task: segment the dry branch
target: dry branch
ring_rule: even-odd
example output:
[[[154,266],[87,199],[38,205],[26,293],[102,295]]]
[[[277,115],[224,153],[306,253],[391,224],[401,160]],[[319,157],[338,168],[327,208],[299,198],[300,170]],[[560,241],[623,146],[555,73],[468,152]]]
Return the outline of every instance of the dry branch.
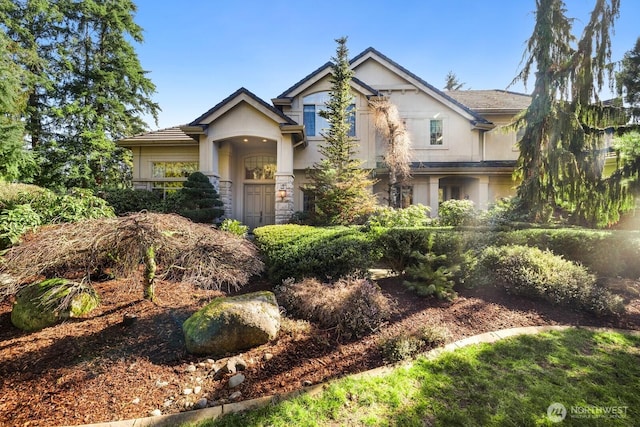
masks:
[[[153,246],[158,267],[156,277],[167,280],[184,282],[210,289],[219,289],[223,286],[236,289],[246,284],[250,277],[261,272],[264,267],[258,256],[256,247],[248,240],[215,229],[207,225],[194,223],[180,216],[150,213],[140,213],[124,217],[89,220],[79,222],[45,226],[25,236],[21,244],[8,250],[0,267],[0,273],[8,273],[19,283],[24,284],[30,279],[38,276],[53,277],[88,277],[92,274],[109,271],[117,277],[133,277],[144,263],[148,249]],[[14,292],[7,287],[1,293]]]

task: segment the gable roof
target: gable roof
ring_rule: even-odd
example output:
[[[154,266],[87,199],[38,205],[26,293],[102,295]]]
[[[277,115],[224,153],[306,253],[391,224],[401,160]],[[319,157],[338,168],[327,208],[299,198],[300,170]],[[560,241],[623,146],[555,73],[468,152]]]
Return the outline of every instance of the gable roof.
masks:
[[[532,98],[530,95],[503,90],[496,89],[494,90],[463,90],[445,91],[446,94],[479,113],[489,113],[491,112],[498,113],[502,112],[507,113],[516,113],[525,109],[530,105]]]
[[[283,124],[296,125],[296,122],[276,108],[266,102],[242,86],[241,88],[236,91],[207,111],[189,124],[188,126],[208,125],[217,115],[224,113],[243,101],[249,101],[259,110],[279,123]],[[211,119],[208,121],[205,119]]]
[[[118,144],[123,146],[156,145],[169,144],[173,145],[176,143],[183,145],[196,145],[199,143],[183,131],[180,126],[172,127],[140,134],[119,140]]]
[[[463,113],[463,115],[467,115],[474,125],[491,125],[491,123],[468,106],[460,102],[446,93],[438,89],[407,69],[372,47],[369,47],[352,59],[349,63],[354,67],[368,59],[372,58],[385,65],[390,69],[405,78],[411,81],[422,90],[450,107]]]

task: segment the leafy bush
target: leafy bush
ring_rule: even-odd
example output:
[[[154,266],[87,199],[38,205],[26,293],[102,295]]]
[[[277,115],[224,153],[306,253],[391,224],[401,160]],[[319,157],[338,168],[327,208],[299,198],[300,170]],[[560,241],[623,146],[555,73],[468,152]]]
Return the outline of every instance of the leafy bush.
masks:
[[[420,204],[415,205],[411,205],[406,208],[396,209],[389,207],[378,206],[369,217],[366,223],[367,227],[422,227],[430,224],[431,220],[429,215],[430,207]]]
[[[412,358],[421,352],[444,344],[448,338],[449,334],[448,330],[442,327],[429,325],[415,331],[403,333],[383,340],[379,343],[384,359],[389,362],[398,362]]]
[[[325,228],[289,224],[265,226],[254,229],[255,240],[262,253],[266,266],[269,279],[274,283],[279,283],[290,277],[301,279],[305,277],[315,277],[322,280],[341,277],[360,271],[365,271],[373,265],[377,258],[371,236],[354,227],[335,227]]]
[[[0,215],[0,249],[6,248],[18,242],[22,234],[36,226],[57,223],[74,222],[86,219],[105,218],[114,216],[113,210],[106,201],[93,195],[90,190],[82,189],[72,189],[66,194],[57,194],[49,190],[33,186],[18,186],[29,190],[15,192],[4,190],[5,198],[1,203],[4,207]]]
[[[472,225],[476,219],[476,213],[474,203],[470,200],[455,200],[453,199],[445,201],[440,204],[438,216],[439,218],[439,223],[444,226],[451,226]]]
[[[163,212],[163,204],[161,195],[155,192],[138,189],[109,189],[100,191],[99,196],[105,200],[112,206],[116,215],[120,216],[130,213],[134,213],[144,211],[159,212]]]
[[[484,250],[479,263],[480,267],[479,273],[485,277],[484,281],[493,281],[511,294],[543,299],[553,304],[571,307],[588,311],[598,315],[618,314],[624,311],[624,306],[620,297],[612,295],[609,291],[597,287],[595,276],[591,274],[583,267],[550,252],[531,247],[512,245],[513,246],[491,247]]]
[[[389,299],[382,294],[379,287],[366,279],[353,277],[340,278],[334,284],[323,283],[315,279],[306,279],[297,283],[292,279],[284,281],[282,285],[276,287],[275,291],[279,302],[284,306],[288,313],[305,320],[316,321],[324,328],[334,328],[338,336],[348,338],[354,336],[359,337],[372,332],[379,328],[392,315],[392,305]]]
[[[243,224],[239,221],[234,219],[227,218],[220,224],[219,229],[233,234],[243,238],[247,236],[249,227]]]

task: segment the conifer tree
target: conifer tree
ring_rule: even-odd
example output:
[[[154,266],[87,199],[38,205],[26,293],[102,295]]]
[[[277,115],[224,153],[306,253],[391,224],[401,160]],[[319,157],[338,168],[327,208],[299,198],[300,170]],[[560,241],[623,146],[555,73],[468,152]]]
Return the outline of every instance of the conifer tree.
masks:
[[[330,97],[326,104],[326,109],[320,113],[329,123],[329,130],[322,135],[325,141],[318,146],[322,158],[309,172],[311,183],[302,188],[313,195],[315,203],[314,221],[319,224],[353,224],[363,220],[375,205],[375,198],[370,189],[374,183],[367,170],[362,168],[362,161],[356,159],[357,147],[356,141],[349,134],[352,122],[351,115],[355,113],[355,109],[351,108],[354,100],[350,84],[353,74],[348,60],[347,37],[336,39],[337,44],[336,55],[333,59]]]
[[[616,110],[598,101],[597,94],[612,71],[610,57],[611,35],[615,19],[619,13],[619,0],[596,0],[594,8],[579,40],[572,35],[572,20],[566,16],[566,8],[563,0],[537,0],[534,32],[528,42],[523,68],[515,80],[527,80],[534,65],[536,78],[530,106],[516,122],[516,126],[524,126],[525,133],[519,143],[520,153],[517,172],[522,181],[517,192],[521,211],[528,214],[534,220],[542,220],[555,209],[560,208],[570,213],[573,223],[604,226],[616,222],[621,211],[630,207],[630,197],[621,174],[615,174],[608,178],[602,177],[602,167],[606,150],[606,129],[624,122]]]
[[[622,63],[622,70],[616,74],[619,93],[624,96],[624,100],[628,105],[630,109],[631,120],[636,124],[640,124],[640,36],[637,40],[633,49],[625,53]]]
[[[202,223],[211,223],[216,219],[222,216],[224,210],[222,209],[223,203],[214,187],[206,176],[200,172],[195,172],[190,174],[183,186],[179,191],[178,199],[180,200],[181,204],[179,211],[180,215],[184,216],[195,222]]]

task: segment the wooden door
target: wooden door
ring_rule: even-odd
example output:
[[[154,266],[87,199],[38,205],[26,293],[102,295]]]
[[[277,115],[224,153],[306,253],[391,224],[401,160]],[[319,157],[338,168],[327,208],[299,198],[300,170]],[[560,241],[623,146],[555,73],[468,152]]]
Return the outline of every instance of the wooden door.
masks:
[[[275,184],[246,184],[244,188],[244,223],[251,229],[258,227],[275,223]]]

